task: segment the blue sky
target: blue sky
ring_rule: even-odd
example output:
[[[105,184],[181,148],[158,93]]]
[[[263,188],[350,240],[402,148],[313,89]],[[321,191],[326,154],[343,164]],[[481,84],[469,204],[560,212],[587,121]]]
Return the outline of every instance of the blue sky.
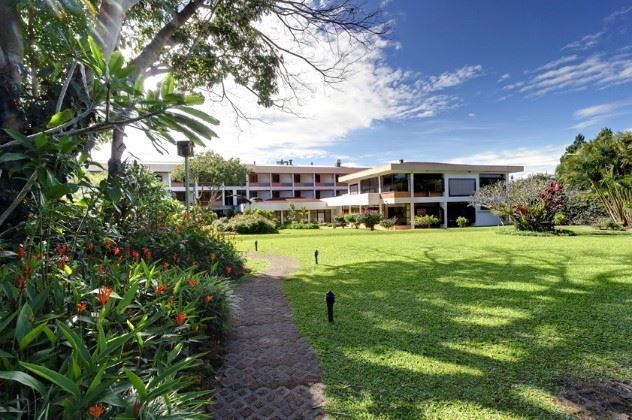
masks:
[[[525,164],[550,168],[546,154],[558,159],[560,148],[570,143],[578,131],[590,138],[605,125],[619,131],[630,127],[632,67],[632,1],[580,1],[576,0],[520,1],[463,0],[459,1],[394,1],[387,3],[386,10],[395,23],[391,39],[401,46],[388,52],[387,59],[393,66],[431,74],[438,74],[467,65],[482,66],[479,75],[452,89],[450,93],[459,96],[458,104],[432,118],[378,121],[370,128],[349,133],[339,150],[350,153],[361,144],[368,157],[359,163],[372,164],[388,147],[389,157],[438,161],[481,157],[485,160],[510,157],[513,150],[528,160]],[[555,70],[560,78],[569,73],[576,83],[566,86],[552,78],[550,91],[536,82],[537,78]],[[592,63],[604,71],[597,73],[581,71]],[[623,73],[609,82],[600,82],[605,75]],[[532,149],[534,153],[520,152],[522,148]],[[512,84],[524,84],[512,89]],[[590,59],[595,60],[582,67]]]
[[[347,80],[334,87],[323,85],[318,75],[288,57],[287,65],[301,74],[306,86],[299,88],[299,99],[291,102],[291,113],[259,108],[249,94],[233,85],[234,100],[252,119],[248,122],[237,120],[229,104],[210,102],[204,109],[223,121],[217,131],[221,137],[209,144],[209,148],[227,156],[238,156],[245,162],[271,163],[278,159],[292,159],[299,163],[331,164],[338,158],[352,166],[372,166],[394,160],[524,164],[529,172],[552,172],[564,148],[580,131],[589,139],[606,125],[616,131],[632,128],[632,1],[562,0],[393,0],[383,2],[386,19],[391,21],[393,30],[387,41],[375,40],[373,48],[365,51],[348,40],[337,40],[339,48],[348,48],[354,58]],[[157,156],[147,144],[130,133],[128,144],[132,153],[147,160],[177,160],[176,156]],[[326,64],[331,54],[325,42],[308,48],[304,53]],[[263,21],[261,26],[282,43],[289,39],[277,21]]]

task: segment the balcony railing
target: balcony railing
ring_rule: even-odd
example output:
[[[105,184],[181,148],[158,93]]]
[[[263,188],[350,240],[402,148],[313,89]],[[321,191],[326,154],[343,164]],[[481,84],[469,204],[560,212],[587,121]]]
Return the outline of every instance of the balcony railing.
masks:
[[[291,187],[292,185],[292,183],[290,182],[274,182],[270,185],[272,185],[272,187]]]
[[[250,182],[249,185],[251,187],[270,187],[271,185],[271,183],[269,182]]]
[[[317,182],[316,185],[318,187],[333,187],[334,185],[334,183],[332,182]]]
[[[295,181],[294,186],[297,187],[312,187],[315,185],[311,182],[300,182],[296,183]]]

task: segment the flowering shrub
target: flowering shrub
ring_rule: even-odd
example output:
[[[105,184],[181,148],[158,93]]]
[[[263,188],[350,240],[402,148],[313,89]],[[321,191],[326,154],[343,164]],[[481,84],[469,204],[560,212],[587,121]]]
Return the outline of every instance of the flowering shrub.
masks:
[[[439,223],[439,219],[436,216],[432,215],[421,215],[415,217],[415,225],[424,228],[429,228]]]
[[[138,417],[151,417],[166,414],[189,417],[202,411],[207,393],[194,391],[184,391],[200,381],[205,372],[200,352],[212,350],[225,331],[228,312],[233,302],[231,286],[219,277],[189,269],[170,268],[165,270],[157,263],[147,264],[142,257],[136,262],[128,260],[118,263],[119,247],[108,243],[111,256],[74,260],[64,244],[58,244],[53,253],[46,254],[43,245],[18,247],[14,252],[4,252],[5,259],[0,272],[0,356],[0,407],[21,411],[27,418],[36,418],[45,413],[49,417],[98,415]]]
[[[373,231],[375,225],[379,224],[382,219],[382,217],[379,212],[375,211],[368,211],[363,213],[358,216],[358,222],[365,225],[368,228]]]

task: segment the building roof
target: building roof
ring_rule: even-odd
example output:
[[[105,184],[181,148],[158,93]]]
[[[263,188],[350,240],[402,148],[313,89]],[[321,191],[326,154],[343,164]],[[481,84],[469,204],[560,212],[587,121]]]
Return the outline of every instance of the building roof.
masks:
[[[366,169],[367,168],[362,168],[338,166],[301,165],[261,165],[245,164],[250,170],[256,173],[307,173],[330,174],[347,174]]]
[[[403,173],[444,172],[465,172],[488,173],[512,173],[525,171],[523,166],[495,165],[477,165],[431,162],[404,162],[402,163],[391,163],[373,168],[361,170],[340,178],[341,182],[349,182],[390,173]]]

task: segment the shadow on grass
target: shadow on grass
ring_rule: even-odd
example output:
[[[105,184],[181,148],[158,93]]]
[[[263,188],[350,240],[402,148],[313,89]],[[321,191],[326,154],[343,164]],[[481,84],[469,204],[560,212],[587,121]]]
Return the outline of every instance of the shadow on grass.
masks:
[[[574,377],[590,378],[630,374],[629,366],[632,362],[628,338],[632,335],[632,285],[624,280],[631,266],[600,272],[576,282],[569,274],[574,262],[562,253],[552,253],[548,261],[502,250],[489,259],[452,259],[445,261],[434,256],[429,248],[419,248],[419,257],[393,254],[399,261],[374,261],[337,266],[321,266],[317,272],[301,274],[286,284],[301,329],[316,349],[325,371],[325,379],[334,410],[357,406],[366,411],[366,415],[393,418],[418,418],[443,412],[456,417],[461,411],[464,417],[485,417],[489,414],[522,417],[568,418],[554,403],[549,395],[557,393],[567,380]],[[330,287],[337,292],[336,325],[325,323],[323,296]]]

